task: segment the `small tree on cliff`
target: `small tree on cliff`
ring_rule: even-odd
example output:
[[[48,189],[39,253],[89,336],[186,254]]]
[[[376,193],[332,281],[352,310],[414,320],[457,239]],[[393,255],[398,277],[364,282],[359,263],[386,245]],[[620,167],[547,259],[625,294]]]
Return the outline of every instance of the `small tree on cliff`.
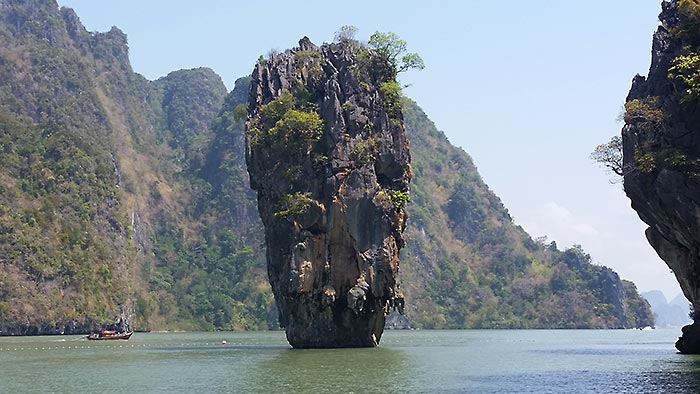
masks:
[[[367,45],[375,50],[382,62],[389,66],[391,72],[390,79],[395,79],[396,74],[412,69],[417,69],[421,70],[425,68],[424,60],[416,53],[407,53],[407,42],[399,37],[396,33],[390,32],[381,32],[377,31],[370,36]],[[355,38],[358,31],[357,27],[350,25],[344,25],[335,33],[334,42],[362,46]]]
[[[624,176],[623,155],[623,148],[621,136],[613,136],[609,142],[598,145],[590,155],[590,158],[601,165],[614,174],[620,177]],[[616,182],[622,179],[618,178],[612,182]]]
[[[343,42],[356,41],[355,37],[358,31],[357,27],[350,25],[344,25],[335,33],[335,37],[334,42]]]

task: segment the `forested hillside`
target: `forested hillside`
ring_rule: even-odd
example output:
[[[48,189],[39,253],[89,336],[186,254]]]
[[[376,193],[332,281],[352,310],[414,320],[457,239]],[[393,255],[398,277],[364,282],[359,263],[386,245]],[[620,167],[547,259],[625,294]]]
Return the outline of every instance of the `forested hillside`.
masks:
[[[413,320],[425,327],[519,328],[552,327],[580,328],[587,327],[630,327],[652,325],[653,318],[646,302],[639,296],[633,282],[620,281],[618,274],[608,268],[592,264],[591,258],[578,246],[561,252],[554,242],[547,244],[536,242],[520,227],[514,224],[506,208],[483,181],[468,154],[451,144],[414,102],[407,101],[403,110],[412,146],[412,163],[415,175],[411,192],[410,215],[407,235],[409,251],[402,263],[402,272],[407,292],[411,297]]]
[[[216,327],[237,328],[267,328],[272,303],[258,251],[252,251],[258,225],[252,200],[248,191],[241,146],[234,155],[216,156],[223,148],[209,146],[214,133],[227,133],[227,113],[219,114],[227,92],[219,76],[209,69],[179,70],[151,83],[131,70],[125,34],[115,28],[106,33],[87,33],[72,10],[58,8],[54,1],[34,0],[3,6],[0,27],[0,159],[3,181],[0,190],[0,232],[0,330],[4,333],[81,331],[116,318],[122,309],[132,316],[132,323],[140,328],[210,329]],[[229,192],[234,189],[244,197],[248,208],[240,208]],[[248,225],[237,223],[242,217]]]
[[[3,3],[0,12],[0,258],[0,334],[81,332],[114,319],[123,309],[140,329],[263,329],[276,327],[276,313],[266,274],[262,229],[245,167],[243,124],[235,118],[236,106],[247,101],[248,78],[242,78],[228,95],[220,77],[207,68],[176,71],[156,81],[146,80],[130,68],[126,35],[115,27],[107,33],[87,33],[72,9],[59,9],[54,0],[31,0]],[[400,265],[409,321],[416,327],[629,327],[653,324],[648,304],[639,297],[632,283],[621,281],[613,271],[593,264],[580,247],[560,252],[554,244],[537,244],[513,222],[498,198],[488,189],[465,152],[451,145],[414,102],[406,101],[404,112],[411,143],[414,177],[408,211],[407,246]]]

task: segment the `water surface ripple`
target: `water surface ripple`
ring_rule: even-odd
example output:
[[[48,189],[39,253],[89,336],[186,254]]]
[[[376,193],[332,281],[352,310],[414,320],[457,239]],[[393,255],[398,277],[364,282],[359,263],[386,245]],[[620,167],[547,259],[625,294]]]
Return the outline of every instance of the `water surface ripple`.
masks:
[[[234,393],[602,393],[696,393],[700,384],[700,357],[676,354],[673,344],[680,331],[676,329],[659,329],[651,331],[627,330],[498,330],[390,331],[385,333],[379,349],[291,350],[281,332],[137,333],[128,341],[90,341],[77,337],[0,337],[0,393]]]

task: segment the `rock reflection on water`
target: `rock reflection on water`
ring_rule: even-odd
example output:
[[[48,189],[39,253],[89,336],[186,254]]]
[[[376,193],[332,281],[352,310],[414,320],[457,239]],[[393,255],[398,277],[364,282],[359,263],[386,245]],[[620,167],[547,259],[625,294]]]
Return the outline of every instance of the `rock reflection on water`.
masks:
[[[283,350],[270,359],[260,362],[256,367],[256,372],[252,377],[255,384],[252,392],[261,393],[402,393],[408,380],[405,357],[400,350],[380,348]]]
[[[280,349],[265,360],[257,363],[244,386],[257,393],[425,393],[446,394],[469,393],[674,393],[687,394],[700,392],[700,356],[677,355],[673,349],[663,350],[668,344],[629,343],[603,342],[580,338],[583,343],[546,350],[540,347],[544,344],[549,345],[552,338],[567,333],[521,331],[517,332],[463,332],[425,332],[401,333],[401,339],[411,343],[410,337],[423,338],[422,344],[410,343],[403,345],[398,341],[388,341],[388,347],[365,349],[303,350]],[[580,334],[586,337],[607,336],[609,331],[570,332],[574,338]],[[475,341],[468,345],[459,341],[469,337]],[[488,352],[488,347],[494,349],[493,353]],[[500,342],[491,341],[495,336]]]

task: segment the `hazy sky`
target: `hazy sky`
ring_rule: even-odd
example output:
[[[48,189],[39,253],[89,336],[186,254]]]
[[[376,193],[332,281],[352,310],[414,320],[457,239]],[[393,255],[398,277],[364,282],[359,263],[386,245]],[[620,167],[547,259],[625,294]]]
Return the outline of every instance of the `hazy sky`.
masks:
[[[365,39],[375,31],[394,31],[409,42],[409,50],[421,54],[427,69],[402,74],[402,83],[411,84],[404,92],[416,101],[452,142],[470,153],[486,183],[499,195],[517,223],[535,237],[546,235],[562,248],[580,243],[596,263],[612,267],[624,278],[635,281],[641,291],[659,289],[672,298],[680,291],[673,275],[648,244],[643,233],[646,227],[632,210],[620,184],[610,184],[612,177],[590,161],[589,155],[595,146],[621,131],[618,119],[634,74],[646,75],[649,66],[652,34],[657,27],[661,0],[595,0],[575,1],[547,0],[455,1],[361,0],[337,2],[309,0],[303,2],[203,0],[195,1],[123,0],[117,1],[59,0],[60,5],[74,8],[89,31],[106,31],[116,25],[128,35],[132,67],[149,79],[156,79],[174,70],[206,66],[216,70],[230,90],[236,78],[249,74],[259,55],[292,47],[305,35],[318,44],[331,40],[340,26],[353,25],[359,27],[358,39]]]

